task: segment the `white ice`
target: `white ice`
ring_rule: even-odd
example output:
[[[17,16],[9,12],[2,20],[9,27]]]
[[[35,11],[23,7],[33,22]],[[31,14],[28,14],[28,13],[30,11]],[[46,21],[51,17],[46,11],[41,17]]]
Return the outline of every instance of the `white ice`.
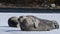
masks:
[[[21,31],[21,29],[20,28],[16,28],[10,27],[8,25],[8,18],[12,17],[13,16],[17,16],[18,17],[22,15],[32,15],[42,19],[53,20],[57,21],[60,26],[60,14],[58,13],[0,13],[0,34],[60,34],[60,28],[58,29],[53,30],[49,31]]]

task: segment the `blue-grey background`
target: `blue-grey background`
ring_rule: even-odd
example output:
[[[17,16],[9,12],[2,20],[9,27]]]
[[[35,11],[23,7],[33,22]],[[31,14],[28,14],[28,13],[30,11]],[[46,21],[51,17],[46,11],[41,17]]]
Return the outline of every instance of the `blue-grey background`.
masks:
[[[7,23],[8,19],[9,18],[13,16],[17,16],[18,17],[22,15],[32,15],[42,19],[53,20],[57,21],[60,26],[60,13],[0,13],[0,34],[60,34],[60,28],[58,29],[53,30],[49,31],[21,31],[20,28],[16,28],[8,27],[8,21]]]
[[[27,8],[0,8],[0,12],[2,12],[9,13],[7,12],[13,13],[11,12],[16,13],[20,13],[18,12],[23,13],[60,13],[60,9],[39,9]]]

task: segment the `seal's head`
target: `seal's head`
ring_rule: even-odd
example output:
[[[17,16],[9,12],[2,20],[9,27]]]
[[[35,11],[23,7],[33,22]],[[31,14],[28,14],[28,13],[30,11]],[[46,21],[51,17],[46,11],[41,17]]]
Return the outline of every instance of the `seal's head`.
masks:
[[[59,29],[59,26],[57,22],[55,21],[53,21],[52,20],[54,29]]]

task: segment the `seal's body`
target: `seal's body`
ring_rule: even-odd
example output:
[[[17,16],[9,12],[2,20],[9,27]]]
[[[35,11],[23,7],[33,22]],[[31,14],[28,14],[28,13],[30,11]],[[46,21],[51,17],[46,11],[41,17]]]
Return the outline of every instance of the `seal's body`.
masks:
[[[58,29],[59,27],[59,26],[56,21],[52,21],[43,19],[38,18],[34,16],[29,15],[27,16],[20,16],[18,19],[20,26],[21,30],[24,31],[48,31],[54,29]]]

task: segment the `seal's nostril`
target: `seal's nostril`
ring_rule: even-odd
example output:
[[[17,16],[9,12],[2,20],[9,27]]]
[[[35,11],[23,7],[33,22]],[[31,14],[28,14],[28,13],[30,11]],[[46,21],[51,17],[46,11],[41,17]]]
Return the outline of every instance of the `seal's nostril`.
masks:
[[[58,30],[59,28],[59,24],[57,28]]]

